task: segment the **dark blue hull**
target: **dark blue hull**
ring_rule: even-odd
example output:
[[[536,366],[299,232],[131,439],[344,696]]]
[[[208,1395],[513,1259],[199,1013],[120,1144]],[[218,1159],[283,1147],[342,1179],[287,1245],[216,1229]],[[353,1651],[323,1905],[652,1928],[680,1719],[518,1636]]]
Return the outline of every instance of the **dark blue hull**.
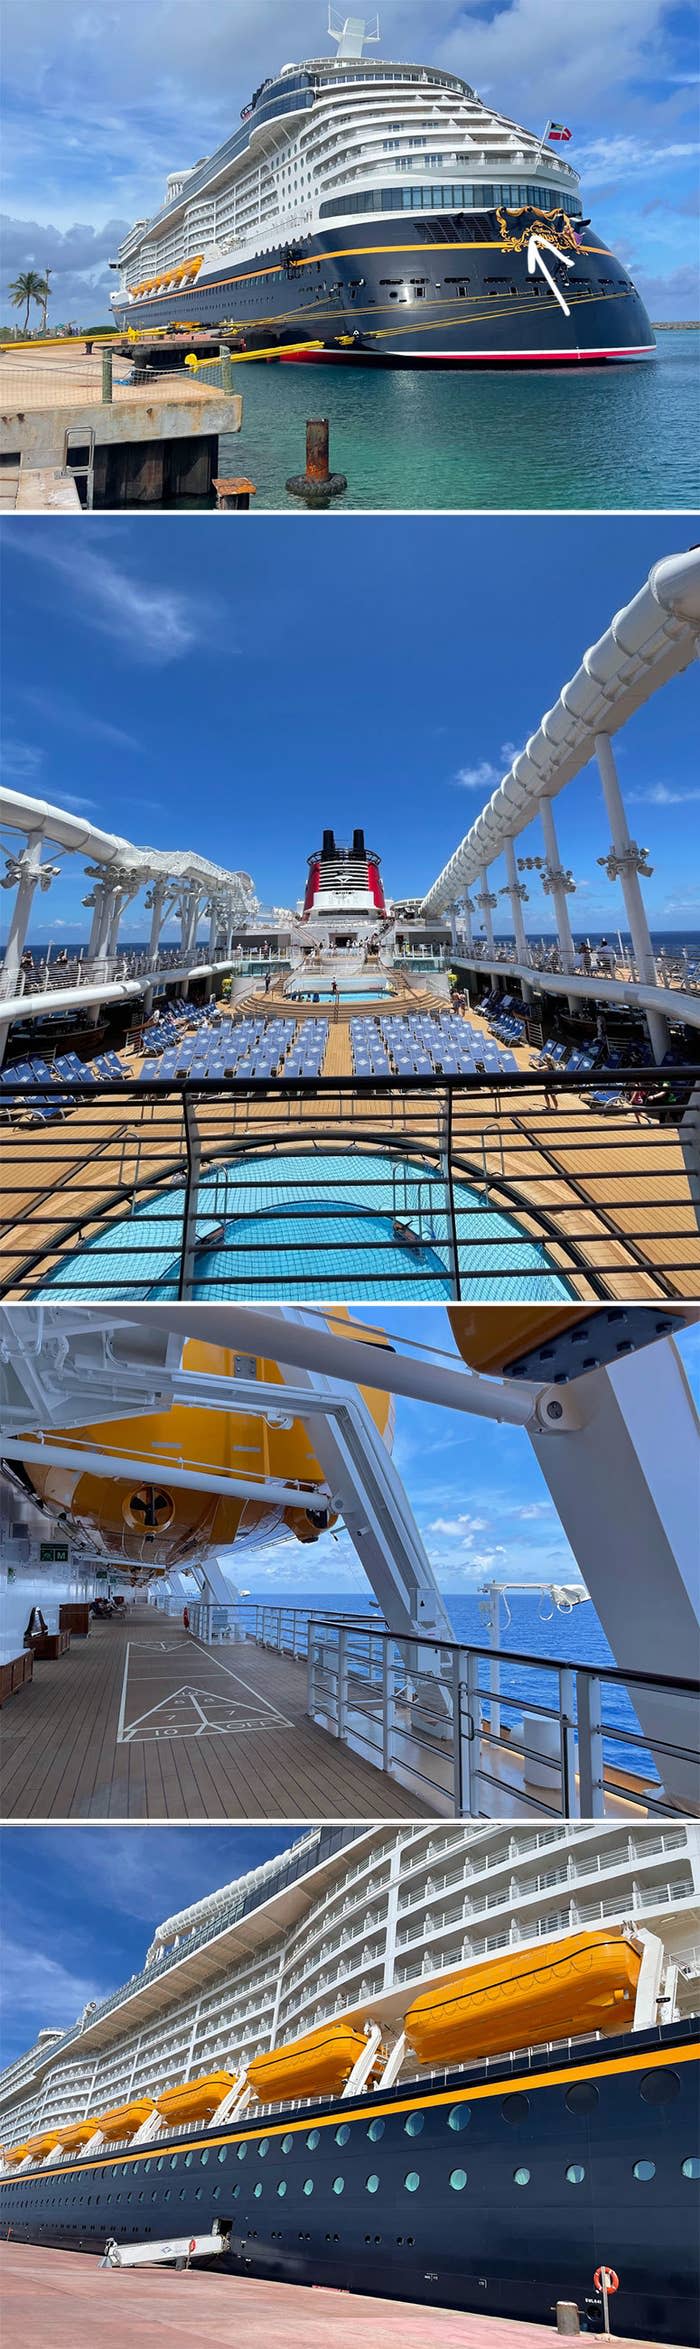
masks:
[[[696,2054],[689,2023],[605,2042],[596,2040],[431,2077],[430,2082],[240,2121],[130,2151],[115,2151],[2,2181],[2,2226],[15,2240],[99,2252],[110,2235],[121,2244],[211,2231],[216,2221],[230,2232],[229,2271],[541,2322],[550,2327],[556,2300],[595,2301],[594,2275],[602,2262],[616,2269],[615,2332],[697,2348],[700,2287]]]
[[[625,269],[586,225],[577,244],[573,223],[560,214],[561,228],[529,212],[476,214],[433,213],[383,218],[320,233],[236,267],[231,263],[200,277],[194,288],[112,305],[119,328],[233,327],[247,347],[271,348],[304,342],[321,346],[307,358],[401,366],[597,364],[652,356],[656,345],[645,308]],[[542,255],[568,306],[568,318],[537,267],[529,274],[527,248],[532,227],[559,250]]]

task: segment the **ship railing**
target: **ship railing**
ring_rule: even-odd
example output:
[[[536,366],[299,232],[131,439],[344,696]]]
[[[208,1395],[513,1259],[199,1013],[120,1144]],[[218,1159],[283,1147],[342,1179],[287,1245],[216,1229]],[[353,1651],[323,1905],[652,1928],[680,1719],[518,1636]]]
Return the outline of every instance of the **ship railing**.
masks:
[[[35,1296],[44,1266],[81,1301],[108,1288],[116,1299],[149,1295],[160,1280],[182,1298],[288,1296],[290,1268],[298,1301],[334,1294],[360,1300],[369,1281],[372,1294],[425,1300],[485,1294],[504,1302],[521,1295],[525,1272],[533,1296],[685,1298],[700,1276],[697,1188],[700,1085],[698,1067],[620,1068],[579,1077],[485,1065],[459,1076],[301,1077],[137,1079],[128,1089],[129,1150],[123,1153],[125,1091],[116,1081],[12,1085],[12,1068],[4,1070],[0,1100],[5,1115],[0,1192],[0,1296]],[[409,1220],[392,1221],[392,1174],[408,1169]],[[498,1161],[483,1180],[482,1137],[497,1119],[501,1133]],[[308,1213],[311,1197],[334,1218],[331,1250],[323,1216]],[[123,1247],[115,1243],[114,1219],[128,1211]],[[276,1156],[286,1151],[282,1203]],[[102,1152],[99,1184],[92,1162]]]

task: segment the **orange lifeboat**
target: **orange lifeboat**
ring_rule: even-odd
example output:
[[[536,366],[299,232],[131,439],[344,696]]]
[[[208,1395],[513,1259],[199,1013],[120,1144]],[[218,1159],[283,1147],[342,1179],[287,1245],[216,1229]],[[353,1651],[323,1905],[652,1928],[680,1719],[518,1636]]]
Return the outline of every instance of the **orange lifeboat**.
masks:
[[[99,2124],[95,2118],[89,2118],[73,2123],[62,2128],[57,2133],[57,2139],[63,2151],[74,2150],[87,2143],[96,2132]]]
[[[11,2164],[19,2164],[29,2156],[31,2148],[29,2143],[25,2143],[5,2150],[4,2158],[6,2163]]]
[[[641,1956],[616,1928],[600,1933],[580,1933],[526,1952],[509,1950],[481,1965],[472,1966],[420,1993],[408,2011],[404,2028],[409,2045],[422,2064],[460,2062],[476,2056],[492,2055],[573,2035],[621,2030],[632,2025]]]
[[[163,2091],[155,2098],[156,2109],[163,2120],[174,2126],[192,2119],[209,2119],[223,2100],[235,2086],[236,2076],[225,2070],[217,2073],[179,2084]]]
[[[60,2131],[56,2129],[42,2131],[31,2139],[25,2147],[25,2152],[38,2160],[43,2160],[60,2142]]]
[[[299,2038],[254,2059],[248,2066],[248,2078],[262,2102],[282,2101],[295,2096],[310,2096],[336,2092],[346,2085],[357,2059],[366,2049],[366,2035],[354,2024],[344,2019],[336,2019]],[[373,2068],[373,2077],[381,2070],[384,2056],[379,2050]]]
[[[149,2097],[143,2097],[123,2106],[114,2108],[94,2121],[93,2130],[99,2130],[105,2139],[112,2140],[131,2138],[155,2110],[154,2100]]]

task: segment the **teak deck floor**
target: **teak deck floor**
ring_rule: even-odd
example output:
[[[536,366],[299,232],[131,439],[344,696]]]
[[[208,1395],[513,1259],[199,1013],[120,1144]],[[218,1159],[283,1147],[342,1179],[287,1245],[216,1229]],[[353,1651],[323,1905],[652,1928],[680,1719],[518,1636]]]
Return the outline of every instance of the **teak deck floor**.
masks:
[[[330,1818],[430,1816],[432,1812],[382,1771],[367,1764],[306,1717],[306,1666],[246,1644],[206,1648],[165,1615],[135,1606],[122,1627],[118,1620],[92,1624],[88,1640],[73,1640],[69,1653],[53,1663],[35,1663],[33,1683],[4,1706],[0,1720],[0,1815],[9,1818]]]

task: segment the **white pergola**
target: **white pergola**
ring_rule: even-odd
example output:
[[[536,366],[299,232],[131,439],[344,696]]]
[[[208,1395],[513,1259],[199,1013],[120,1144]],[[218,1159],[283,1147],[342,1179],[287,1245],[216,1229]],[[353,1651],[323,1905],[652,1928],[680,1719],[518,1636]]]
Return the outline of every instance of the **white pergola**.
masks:
[[[554,912],[563,978],[547,980],[554,991],[572,992],[565,979],[577,971],[568,904],[576,884],[561,858],[552,801],[592,759],[596,758],[611,835],[610,845],[598,860],[610,879],[621,883],[638,976],[636,988],[618,981],[602,987],[598,977],[575,976],[573,993],[630,997],[645,1011],[656,1057],[662,1059],[667,1040],[666,1016],[698,1018],[697,1004],[674,991],[671,1003],[661,992],[640,880],[652,873],[647,850],[631,838],[612,745],[612,738],[656,691],[688,667],[697,656],[700,626],[700,550],[692,549],[657,562],[641,590],[614,618],[605,634],[584,653],[579,670],[566,684],[423,899],[424,915],[450,914],[455,946],[461,906],[467,951],[472,951],[472,916],[480,909],[486,941],[485,962],[494,957],[493,915],[500,895],[491,885],[490,868],[497,857],[505,857],[506,885],[501,894],[509,898],[515,944],[512,967],[526,978],[533,962],[522,909],[529,893],[520,875],[537,864]],[[516,858],[515,842],[537,816],[541,819],[544,859]]]

